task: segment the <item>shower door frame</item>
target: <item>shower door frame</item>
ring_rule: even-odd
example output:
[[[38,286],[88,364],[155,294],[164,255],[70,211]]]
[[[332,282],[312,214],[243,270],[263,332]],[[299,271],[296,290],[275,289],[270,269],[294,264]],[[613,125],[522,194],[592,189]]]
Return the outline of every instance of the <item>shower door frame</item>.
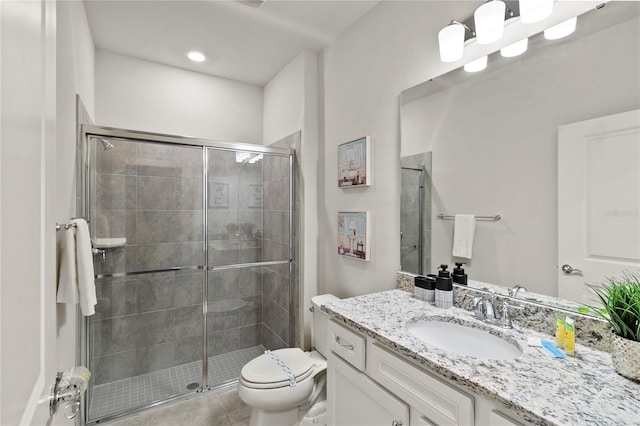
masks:
[[[110,274],[96,275],[96,278],[123,277],[151,273],[185,270],[203,270],[203,288],[202,306],[203,322],[202,383],[200,388],[143,406],[87,422],[90,388],[82,398],[81,420],[82,424],[95,424],[135,413],[170,402],[190,397],[194,394],[226,386],[237,381],[235,380],[210,387],[208,383],[208,338],[207,325],[209,272],[224,270],[285,264],[289,263],[289,347],[295,346],[296,322],[295,286],[296,282],[294,259],[296,249],[294,236],[295,216],[295,195],[294,150],[242,143],[221,142],[212,140],[124,129],[82,123],[79,128],[76,150],[76,208],[78,217],[89,218],[90,212],[91,188],[90,179],[91,161],[89,143],[90,137],[128,140],[136,142],[148,142],[190,147],[198,147],[202,148],[203,248],[203,266],[172,267],[160,270],[146,271],[122,272]],[[224,151],[247,151],[289,158],[289,259],[217,266],[209,265],[208,247],[209,243],[208,214],[208,200],[209,148]],[[89,331],[89,317],[82,316],[78,307],[77,314],[77,334],[79,342],[75,352],[79,364],[92,368],[89,356],[90,352],[88,335]]]

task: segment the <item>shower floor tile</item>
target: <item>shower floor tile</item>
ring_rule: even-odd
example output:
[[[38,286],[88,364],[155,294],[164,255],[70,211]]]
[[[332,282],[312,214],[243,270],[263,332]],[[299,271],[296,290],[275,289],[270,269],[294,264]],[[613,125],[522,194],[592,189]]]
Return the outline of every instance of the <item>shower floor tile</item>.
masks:
[[[186,386],[191,383],[200,383],[202,376],[202,362],[196,361],[151,373],[105,384],[94,387],[89,407],[89,422],[121,412],[125,412],[179,395],[191,392]],[[208,387],[214,387],[238,379],[242,367],[250,360],[263,353],[266,349],[261,345],[208,358]]]

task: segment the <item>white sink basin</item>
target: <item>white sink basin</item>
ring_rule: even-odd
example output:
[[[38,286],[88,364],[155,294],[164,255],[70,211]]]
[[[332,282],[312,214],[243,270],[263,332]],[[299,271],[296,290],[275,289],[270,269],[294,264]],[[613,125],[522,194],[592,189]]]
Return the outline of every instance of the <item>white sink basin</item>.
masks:
[[[407,327],[408,333],[428,344],[443,350],[465,356],[481,359],[503,360],[514,359],[522,355],[522,351],[517,345],[479,328],[435,319],[433,320],[422,320],[410,323]]]

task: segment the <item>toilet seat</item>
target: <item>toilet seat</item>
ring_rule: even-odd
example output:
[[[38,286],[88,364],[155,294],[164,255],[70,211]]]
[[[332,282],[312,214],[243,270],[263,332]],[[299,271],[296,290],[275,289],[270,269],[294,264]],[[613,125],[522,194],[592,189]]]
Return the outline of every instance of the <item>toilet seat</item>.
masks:
[[[257,389],[275,389],[285,387],[290,387],[290,377],[280,365],[268,354],[262,354],[248,363],[242,368],[240,378],[241,383],[248,388]],[[312,375],[314,371],[314,363],[312,359],[299,348],[286,348],[272,351],[272,354],[284,364],[295,378],[296,383],[302,381]]]

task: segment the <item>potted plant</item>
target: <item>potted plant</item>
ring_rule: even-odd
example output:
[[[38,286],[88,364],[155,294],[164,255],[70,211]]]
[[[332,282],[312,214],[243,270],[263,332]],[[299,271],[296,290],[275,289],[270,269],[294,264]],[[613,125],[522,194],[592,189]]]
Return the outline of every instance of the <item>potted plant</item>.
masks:
[[[602,309],[596,309],[612,328],[611,343],[611,353],[613,365],[616,371],[623,376],[633,380],[640,381],[640,279],[638,275],[626,273],[622,278],[608,278],[608,282],[598,288],[594,288],[595,293],[602,304]]]

